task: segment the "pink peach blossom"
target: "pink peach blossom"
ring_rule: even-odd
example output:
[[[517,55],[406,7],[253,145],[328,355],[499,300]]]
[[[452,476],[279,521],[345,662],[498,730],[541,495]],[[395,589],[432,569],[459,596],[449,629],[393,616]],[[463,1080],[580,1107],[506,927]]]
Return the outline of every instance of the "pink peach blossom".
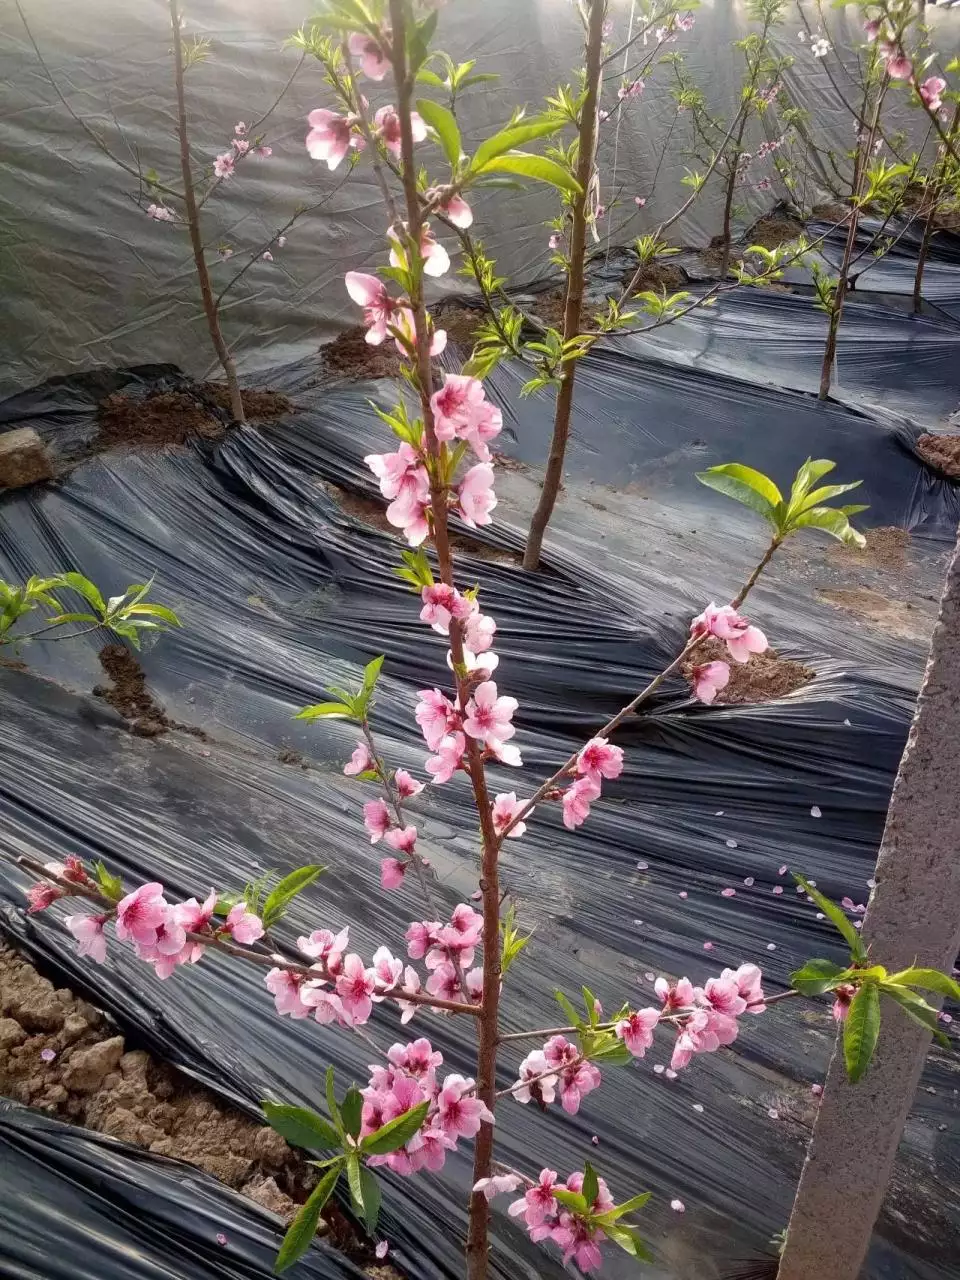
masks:
[[[460,229],[468,229],[474,221],[471,207],[465,199],[459,194],[445,194],[441,188],[428,188],[424,193],[427,200],[436,201],[436,208],[443,214],[452,225]]]
[[[260,917],[249,910],[246,903],[241,901],[232,908],[227,916],[224,928],[230,932],[234,940],[243,945],[251,944],[263,936],[265,931]]]
[[[370,836],[370,844],[375,844],[387,834],[391,825],[391,817],[389,809],[385,801],[381,797],[363,804],[364,824]]]
[[[911,60],[901,51],[892,54],[886,61],[886,69],[889,76],[895,80],[909,80],[913,74],[913,66]]]
[[[439,440],[450,441],[457,437],[468,424],[473,412],[484,400],[484,389],[481,382],[473,377],[449,373],[444,375],[444,386],[431,396],[431,405],[434,415],[435,432]]]
[[[492,816],[494,827],[498,835],[502,835],[506,827],[516,815],[523,810],[526,801],[518,800],[515,791],[496,795],[492,810]],[[526,830],[526,821],[520,821],[513,826],[507,834],[507,838],[514,838],[522,836]]]
[[[372,997],[376,991],[376,975],[373,969],[365,968],[361,957],[355,954],[350,954],[345,957],[342,971],[336,980],[336,990],[341,1000],[344,1018],[348,1025],[360,1025],[368,1020],[372,1012]]]
[[[601,795],[601,786],[594,776],[586,774],[578,778],[563,791],[561,799],[563,823],[569,829],[573,829],[584,823],[589,815],[591,802]]]
[[[320,962],[331,976],[336,976],[342,968],[342,957],[349,943],[349,927],[344,927],[338,934],[326,929],[315,930],[307,937],[299,936],[297,944],[299,950],[305,955]]]
[[[155,942],[157,930],[163,925],[168,907],[163,897],[163,887],[161,883],[153,882],[141,886],[120,900],[117,906],[116,919],[116,935],[119,940],[151,945]]]
[[[302,976],[291,971],[276,967],[269,971],[265,977],[265,984],[274,997],[277,1013],[283,1016],[289,1016],[295,1019],[303,1019],[310,1016],[311,1008],[301,1000]]]
[[[426,759],[425,768],[431,774],[433,783],[439,785],[446,783],[460,767],[466,748],[466,739],[462,732],[457,731],[442,738],[438,744],[435,755]]]
[[[384,838],[386,843],[397,852],[412,854],[414,850],[417,838],[417,828],[413,825],[409,825],[403,828],[396,827],[386,832]]]
[[[425,784],[413,778],[407,770],[399,768],[395,772],[393,780],[400,798],[410,798],[417,795],[424,790]]]
[[[706,704],[711,704],[715,699],[718,692],[725,688],[729,681],[730,675],[730,669],[727,663],[720,661],[713,661],[703,664],[695,665],[692,669],[694,696],[700,701]]]
[[[580,774],[592,777],[598,782],[601,776],[608,779],[616,779],[622,772],[624,754],[622,748],[612,745],[603,737],[597,737],[589,740],[579,754],[577,767]]]
[[[451,1138],[472,1137],[479,1131],[481,1123],[494,1124],[494,1116],[481,1100],[471,1095],[476,1086],[474,1080],[457,1075],[451,1075],[446,1077],[437,1099],[439,1123],[444,1133]]]
[[[393,105],[388,105],[377,110],[374,116],[374,131],[380,138],[386,148],[396,160],[401,157],[401,132],[400,117]],[[427,135],[426,125],[417,112],[411,110],[410,121],[413,143],[425,141]]]
[[[106,939],[104,928],[107,917],[103,915],[83,914],[76,914],[65,917],[64,923],[76,941],[78,954],[83,957],[88,957],[96,963],[104,964],[106,957]]]
[[[415,709],[415,717],[428,747],[436,752],[441,742],[458,722],[454,706],[438,688],[418,691],[419,700]]]
[[[616,1023],[614,1029],[616,1035],[625,1045],[633,1057],[643,1058],[647,1049],[653,1044],[655,1030],[660,1020],[660,1011],[649,1008],[643,1010],[632,1012],[625,1018]]]
[[[348,776],[354,776],[358,774],[375,768],[375,762],[369,751],[366,741],[360,741],[355,748],[350,761],[343,768],[343,773]]]
[[[478,685],[467,705],[463,728],[466,734],[482,742],[496,754],[498,747],[513,737],[516,731],[511,719],[519,705],[516,699],[506,696],[498,696],[497,685],[492,681],[485,681]]]
[[[354,133],[355,118],[348,116],[341,116],[327,109],[314,109],[307,117],[310,129],[304,142],[310,158],[326,162],[329,170],[335,170],[351,148],[362,149],[364,140]]]
[[[918,88],[919,95],[928,109],[932,111],[938,111],[942,105],[941,95],[947,86],[947,82],[940,77],[934,76],[925,80]]]
[[[350,33],[348,41],[348,49],[350,54],[360,59],[360,69],[365,76],[374,81],[382,81],[390,69],[389,57],[380,43],[368,35],[358,32]]]
[[[233,154],[229,152],[218,154],[214,161],[213,170],[216,177],[220,179],[229,179],[233,174],[235,170],[235,158]]]
[[[371,345],[380,345],[388,335],[388,326],[394,323],[400,306],[389,294],[385,284],[376,277],[366,273],[349,271],[344,278],[349,297],[358,305],[364,308],[364,323],[368,326],[364,341]]]
[[[556,1171],[543,1168],[535,1186],[527,1190],[522,1198],[512,1203],[508,1209],[508,1214],[513,1217],[522,1216],[528,1228],[538,1227],[546,1218],[554,1216],[558,1211],[559,1205],[553,1193],[558,1177]]]
[[[428,223],[424,222],[421,227],[420,238],[420,253],[423,260],[423,270],[426,275],[438,277],[446,273],[450,266],[450,259],[446,250],[437,240]],[[395,228],[391,226],[386,232],[391,245],[389,261],[393,267],[405,266],[406,247],[401,240]],[[405,232],[408,224],[403,223]]]
[[[493,490],[494,478],[493,467],[488,463],[479,463],[468,469],[461,480],[458,489],[459,512],[465,523],[474,528],[490,524],[493,520],[489,513],[497,506],[497,500]]]

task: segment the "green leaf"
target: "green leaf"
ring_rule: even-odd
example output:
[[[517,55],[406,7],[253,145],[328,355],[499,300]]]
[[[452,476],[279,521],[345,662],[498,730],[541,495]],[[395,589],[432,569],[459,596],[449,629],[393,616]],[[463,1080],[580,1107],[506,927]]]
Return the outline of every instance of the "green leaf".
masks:
[[[360,1132],[362,1120],[363,1097],[360,1092],[354,1085],[347,1092],[341,1104],[341,1116],[345,1130],[352,1138],[357,1138]]]
[[[578,1028],[583,1025],[580,1016],[566,996],[559,990],[555,990],[554,997],[560,1005],[570,1024]]]
[[[625,1202],[616,1206],[612,1212],[618,1218],[637,1211],[645,1206],[651,1198],[653,1192],[645,1192],[637,1195]]]
[[[58,575],[54,584],[69,587],[85,598],[98,612],[101,617],[106,613],[107,607],[99,590],[92,582],[83,575],[77,572],[66,572]]]
[[[864,958],[865,953],[859,933],[845,915],[839,906],[827,898],[801,876],[794,873],[793,878],[831,921],[847,942],[855,961],[859,961]]]
[[[584,1214],[588,1213],[590,1207],[587,1202],[585,1197],[581,1194],[554,1187],[553,1192],[554,1196],[558,1202],[580,1214]]]
[[[789,502],[790,507],[795,507],[809,492],[812,485],[824,475],[833,470],[836,464],[832,461],[824,459],[815,460],[808,458],[804,464],[799,468],[792,485]]]
[[[606,1235],[621,1248],[637,1260],[652,1263],[656,1260],[654,1256],[646,1246],[636,1230],[632,1228],[615,1224],[605,1225],[603,1229]]]
[[[316,1234],[321,1212],[332,1194],[341,1173],[342,1163],[338,1162],[329,1169],[319,1182],[287,1231],[274,1265],[274,1274],[279,1274],[286,1270],[306,1253]]]
[[[841,494],[853,490],[861,485],[863,481],[857,481],[846,484],[838,484],[823,486],[814,490],[806,495],[800,502],[798,512],[820,505]]]
[[[480,83],[485,83],[497,81],[502,77],[497,73],[485,73],[481,72],[468,75],[461,80],[459,88],[465,88]]]
[[[361,1148],[365,1154],[374,1155],[387,1154],[400,1148],[422,1127],[430,1104],[425,1101],[383,1125],[379,1129],[362,1139]]]
[[[96,623],[100,621],[95,615],[87,613],[62,613],[47,619],[48,625],[55,625],[70,622],[91,622]]]
[[[880,984],[882,992],[896,1003],[914,1020],[932,1032],[934,1037],[940,1045],[947,1048],[951,1048],[951,1041],[940,1029],[937,1011],[920,996],[908,988],[887,983]]]
[[[446,83],[442,78],[430,69],[422,66],[417,72],[416,77],[416,81],[438,88],[442,89],[446,88]],[[420,104],[418,102],[418,109]]]
[[[417,110],[427,125],[434,129],[437,134],[445,155],[453,170],[457,169],[461,158],[462,146],[460,131],[455,116],[445,107],[428,99],[417,99],[416,104]]]
[[[182,625],[181,621],[177,614],[166,606],[150,603],[144,604],[133,604],[121,611],[125,614],[144,615],[154,616],[166,621],[169,625],[178,627]]]
[[[569,170],[547,158],[522,152],[510,152],[496,157],[485,164],[481,172],[501,171],[513,173],[552,185],[560,190],[574,194],[580,194],[581,190],[580,184]]]
[[[124,896],[124,890],[122,880],[118,877],[110,873],[102,861],[97,861],[93,868],[99,888],[102,894],[115,903],[120,901]]]
[[[599,1192],[599,1187],[598,1178],[596,1172],[588,1160],[584,1166],[584,1177],[582,1187],[582,1195],[588,1206],[592,1206],[596,1200]]]
[[[261,1107],[269,1125],[291,1144],[308,1150],[340,1148],[340,1137],[336,1129],[326,1120],[315,1112],[303,1107],[264,1101]]]
[[[346,1169],[350,1194],[355,1210],[360,1217],[365,1217],[363,1198],[363,1194],[360,1176],[361,1167],[359,1157],[355,1151],[348,1155],[346,1162]]]
[[[960,1001],[960,985],[951,977],[935,969],[928,968],[911,967],[888,976],[887,981],[895,985],[917,987],[934,992]]]
[[[880,1028],[880,997],[878,987],[873,983],[862,986],[852,1001],[844,1024],[843,1035],[844,1056],[849,1080],[854,1083],[858,1082],[866,1071],[874,1055]]]
[[[372,691],[376,684],[380,674],[385,659],[385,655],[380,655],[372,660],[364,667],[363,690],[365,692]]]
[[[310,864],[295,870],[280,880],[267,897],[263,907],[262,918],[265,927],[269,927],[281,917],[294,898],[316,880],[327,869],[321,864]]]
[[[747,506],[765,518],[772,524],[776,525],[776,508],[783,500],[775,484],[761,473],[740,464],[723,464],[695,474],[698,481],[710,488]]]
[[[815,996],[826,992],[846,972],[844,968],[826,959],[815,958],[807,961],[802,967],[790,975],[791,985],[804,996]]]
[[[367,1167],[361,1166],[359,1173],[360,1190],[364,1221],[369,1235],[375,1232],[378,1220],[381,1202],[381,1191],[376,1178]]]
[[[837,509],[826,507],[814,507],[797,516],[789,518],[789,528],[813,527],[821,529],[844,543],[861,547],[866,546],[866,540],[862,534],[851,526],[846,514]]]
[[[557,132],[561,126],[559,121],[539,119],[523,124],[509,126],[481,143],[471,160],[470,173],[477,172],[488,167],[489,161],[528,142]]]
[[[356,718],[351,708],[343,703],[335,702],[327,702],[304,707],[293,718],[310,721],[324,717],[337,717]]]

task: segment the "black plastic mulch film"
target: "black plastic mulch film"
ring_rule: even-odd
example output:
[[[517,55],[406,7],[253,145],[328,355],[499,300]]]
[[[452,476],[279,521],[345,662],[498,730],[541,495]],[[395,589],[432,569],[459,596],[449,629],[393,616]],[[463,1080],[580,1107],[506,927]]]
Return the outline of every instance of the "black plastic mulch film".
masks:
[[[391,446],[366,402],[377,387],[317,385],[316,365],[296,364],[258,381],[290,394],[297,411],[269,428],[236,430],[220,444],[163,455],[109,454],[85,462],[60,484],[9,495],[0,504],[0,572],[11,578],[76,566],[110,589],[157,572],[156,595],[179,610],[186,624],[143,655],[150,683],[173,717],[208,730],[210,743],[175,734],[148,742],[117,729],[87,692],[98,680],[98,638],[29,649],[30,673],[0,669],[4,716],[0,777],[5,851],[103,858],[130,883],[158,877],[176,897],[317,860],[330,870],[293,908],[288,934],[349,923],[352,945],[366,955],[382,939],[399,951],[405,923],[424,914],[414,885],[387,895],[360,819],[360,790],[339,772],[353,737],[343,725],[299,726],[291,714],[378,652],[387,654],[376,720],[390,762],[421,771],[424,749],[411,718],[416,689],[446,681],[442,641],[419,624],[416,603],[391,574],[397,544],[343,513],[324,484],[372,495],[364,454]],[[944,363],[960,335],[945,315],[913,321],[873,301],[852,305],[839,356],[848,405],[820,404],[802,389],[816,371],[817,343],[792,337],[812,323],[806,298],[743,295],[699,323],[670,330],[671,351],[631,344],[582,365],[568,471],[574,482],[654,481],[657,501],[600,556],[587,531],[558,536],[541,576],[468,554],[461,570],[498,620],[499,686],[519,698],[518,735],[526,769],[493,771],[495,789],[525,791],[670,659],[693,611],[733,594],[764,545],[760,522],[697,485],[693,472],[721,460],[743,459],[785,481],[806,455],[835,458],[840,478],[862,478],[867,526],[898,524],[914,530],[914,555],[941,556],[960,515],[957,489],[922,465],[912,446],[922,424],[942,414],[948,368],[935,388],[914,373],[914,348],[930,334]],[[689,973],[695,980],[747,958],[760,961],[774,990],[808,954],[835,954],[834,940],[801,898],[771,895],[782,863],[814,877],[827,894],[864,900],[926,647],[851,624],[773,571],[749,608],[784,654],[809,661],[817,678],[787,699],[755,707],[699,708],[676,681],[618,734],[628,765],[584,827],[571,834],[548,809],[504,853],[504,880],[536,936],[505,987],[505,1029],[554,1023],[553,987],[589,984],[606,1004],[653,997],[647,973]],[[833,1040],[829,1022],[788,1006],[752,1021],[731,1051],[701,1059],[673,1082],[643,1065],[608,1072],[574,1118],[506,1103],[498,1114],[498,1149],[507,1163],[569,1171],[592,1159],[620,1198],[646,1187],[657,1193],[643,1217],[659,1259],[648,1275],[685,1278],[760,1252],[786,1221],[811,1117],[809,1083],[822,1078]],[[21,877],[2,862],[3,930],[58,979],[106,1007],[128,1034],[252,1113],[263,1095],[319,1105],[321,1073],[332,1061],[342,1086],[365,1077],[370,1049],[344,1031],[277,1018],[259,973],[215,957],[163,984],[114,948],[103,968],[78,959],[56,915],[24,917]],[[17,1214],[70,1243],[73,1226],[49,1215],[60,1178],[77,1188],[76,1220],[87,1221],[90,1197],[68,1167],[78,1150],[95,1186],[95,1213],[148,1171],[152,1192],[139,1209],[161,1255],[166,1213],[208,1243],[193,1272],[163,1255],[176,1275],[220,1274],[209,1196],[236,1199],[205,1186],[202,1204],[183,1194],[194,1179],[90,1137],[12,1114],[3,1135],[33,1166],[37,1195],[0,1206],[4,1232]],[[938,1051],[931,1058],[869,1259],[870,1278],[945,1276],[958,1245],[955,1077]],[[469,1153],[450,1157],[442,1174],[387,1180],[382,1227],[398,1266],[425,1280],[459,1276]],[[94,403],[113,386],[177,385],[170,367],[51,382],[0,407],[3,426],[32,425],[69,454],[94,432]],[[447,905],[473,892],[476,842],[465,786],[454,783],[412,804]],[[519,459],[540,460],[550,427],[547,401],[517,399],[518,373],[507,367],[491,383],[505,414],[504,449]],[[559,1276],[562,1267],[498,1211],[493,1224],[495,1272],[503,1278]],[[866,403],[878,348],[913,396],[915,421]],[[423,1015],[405,1032],[430,1035],[450,1068],[470,1072],[471,1055],[456,1021]],[[733,343],[744,326],[763,335],[763,363],[743,372]],[[85,1245],[108,1276],[124,1225]],[[519,521],[490,528],[490,547],[517,547]],[[277,762],[284,745],[303,751],[317,767],[304,771]],[[303,1264],[303,1274],[344,1275],[326,1256]],[[525,1048],[502,1055],[502,1083],[510,1081]],[[787,363],[780,387],[767,375],[778,349]],[[627,1278],[636,1265],[616,1254],[607,1273]]]

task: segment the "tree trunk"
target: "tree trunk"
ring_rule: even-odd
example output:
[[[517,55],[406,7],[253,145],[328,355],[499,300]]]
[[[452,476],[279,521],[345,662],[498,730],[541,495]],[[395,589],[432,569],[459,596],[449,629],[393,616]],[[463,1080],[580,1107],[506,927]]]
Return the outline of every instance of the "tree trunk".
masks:
[[[719,276],[721,281],[725,280],[728,271],[732,248],[732,208],[737,176],[739,169],[739,158],[748,119],[746,107],[742,107],[743,115],[732,151],[728,153],[727,163],[730,167],[725,197],[723,220],[723,233],[722,255]]]
[[[183,51],[178,0],[170,0],[170,14],[172,27],[176,77],[177,121],[185,212],[207,325],[216,354],[225,374],[230,398],[231,410],[234,420],[241,423],[246,421],[234,362],[224,341],[220,327],[218,311],[214,298],[204,252],[194,185],[185,101]]]
[[[573,204],[569,268],[563,320],[563,338],[565,342],[580,334],[584,284],[588,192],[595,165],[597,141],[599,92],[602,69],[603,29],[607,0],[591,0],[586,49],[586,94],[581,115],[577,176],[581,189]],[[523,561],[523,568],[534,570],[539,566],[544,536],[558,496],[571,421],[577,360],[571,360],[562,367],[551,443],[541,495],[530,526]]]

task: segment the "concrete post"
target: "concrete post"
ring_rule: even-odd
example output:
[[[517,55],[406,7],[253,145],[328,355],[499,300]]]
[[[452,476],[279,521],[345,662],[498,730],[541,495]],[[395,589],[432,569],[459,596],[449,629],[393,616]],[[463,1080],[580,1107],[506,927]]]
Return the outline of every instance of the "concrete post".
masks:
[[[877,866],[876,883],[862,930],[873,960],[894,971],[915,963],[950,973],[960,948],[960,737],[960,541],[948,571],[920,697],[892,795]],[[858,1085],[847,1082],[840,1041],[832,1059],[792,1213],[777,1280],[858,1280],[906,1120],[914,1098],[931,1036],[890,1001],[882,998],[882,1024],[875,1060]]]

